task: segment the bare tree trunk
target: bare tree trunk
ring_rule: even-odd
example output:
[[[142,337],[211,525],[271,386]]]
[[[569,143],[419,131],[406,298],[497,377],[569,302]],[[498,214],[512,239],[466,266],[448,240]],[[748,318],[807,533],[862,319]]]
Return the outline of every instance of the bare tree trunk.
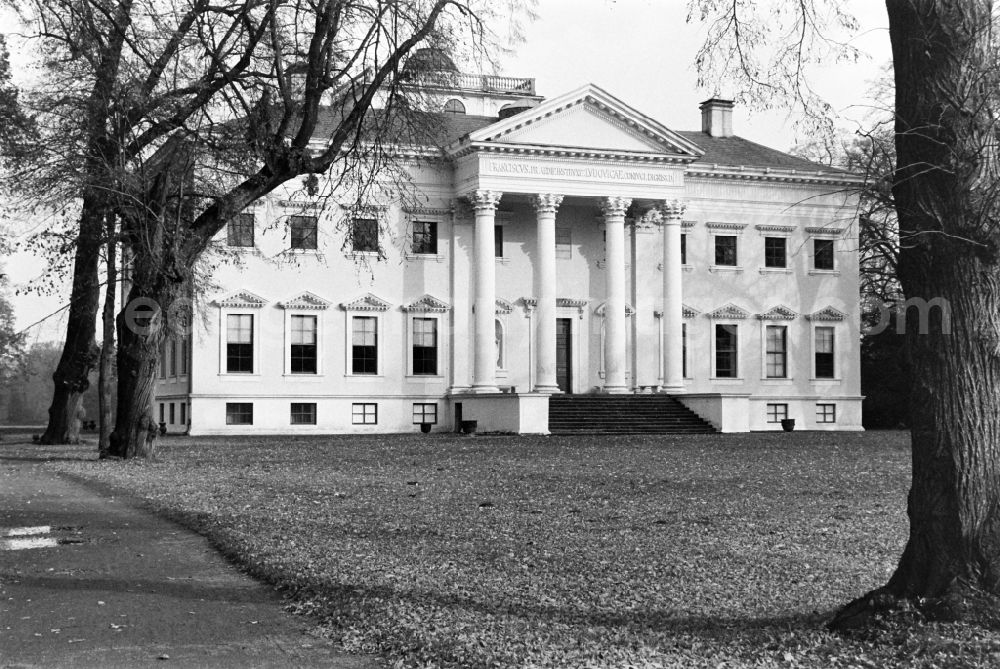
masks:
[[[996,151],[997,68],[992,51],[991,4],[988,0],[891,0],[887,1],[896,78],[896,139],[898,166],[893,190],[902,234],[910,241],[900,252],[899,274],[906,298],[928,301],[942,297],[950,307],[950,323],[944,312],[934,308],[923,325],[915,308],[907,313],[906,345],[912,371],[912,483],[908,498],[909,538],[895,573],[885,586],[847,605],[832,622],[841,629],[863,624],[877,611],[895,607],[901,599],[911,601],[932,614],[952,618],[973,618],[996,607],[1000,586],[1000,259],[1000,207],[994,194],[1000,166]]]
[[[106,250],[107,282],[105,288],[105,301],[102,315],[103,321],[103,337],[99,367],[99,405],[100,409],[98,450],[100,459],[107,458],[109,451],[113,412],[111,402],[113,383],[112,367],[115,344],[115,310],[117,279],[117,256],[116,216],[109,214],[107,218],[106,230],[107,234]]]
[[[97,357],[95,337],[97,309],[99,301],[98,263],[102,236],[103,218],[100,205],[95,198],[84,199],[75,258],[71,302],[69,307],[66,338],[61,358],[53,375],[54,392],[49,411],[49,423],[40,441],[45,444],[69,444],[79,442],[80,416],[83,393],[89,388],[89,374],[94,368]]]
[[[93,84],[87,99],[87,143],[85,160],[82,168],[87,180],[84,191],[79,233],[77,243],[66,338],[62,355],[53,377],[55,384],[48,425],[40,441],[46,444],[76,443],[79,439],[79,415],[83,393],[89,388],[88,376],[97,363],[95,335],[99,296],[98,263],[104,228],[104,215],[110,209],[108,191],[114,189],[114,180],[107,172],[114,161],[109,160],[115,142],[109,134],[111,102],[121,63],[121,55],[130,19],[133,0],[123,0],[114,7],[114,26],[102,47]]]

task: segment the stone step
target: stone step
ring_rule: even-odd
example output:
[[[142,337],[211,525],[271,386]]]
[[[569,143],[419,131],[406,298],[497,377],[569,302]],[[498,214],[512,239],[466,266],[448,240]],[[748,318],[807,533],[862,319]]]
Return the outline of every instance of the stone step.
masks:
[[[551,397],[549,403],[549,429],[552,434],[683,434],[710,433],[716,431],[709,424],[669,395],[657,394],[653,395],[559,395]]]

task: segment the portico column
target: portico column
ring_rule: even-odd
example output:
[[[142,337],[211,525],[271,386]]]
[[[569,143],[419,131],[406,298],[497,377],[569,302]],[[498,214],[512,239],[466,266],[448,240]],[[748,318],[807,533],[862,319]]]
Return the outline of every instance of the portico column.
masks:
[[[604,390],[609,393],[628,393],[626,382],[626,318],[624,215],[631,202],[631,198],[617,197],[610,197],[602,200],[601,207],[604,215],[605,229],[605,248],[606,252],[605,265],[606,276],[605,333],[604,351],[605,365]]]
[[[682,289],[681,236],[682,217],[686,208],[686,204],[677,200],[665,202],[661,207],[663,226],[663,314],[662,318],[664,333],[664,352],[665,366],[663,371],[664,391],[670,393],[684,392],[683,373],[683,343],[682,326],[683,322]]]
[[[494,393],[499,392],[496,382],[495,302],[495,210],[503,193],[485,190],[476,190],[468,197],[475,211],[474,246],[475,279],[474,350],[474,367],[472,393]]]
[[[537,220],[537,253],[535,270],[536,274],[537,317],[536,380],[535,392],[544,393],[559,393],[556,372],[556,292],[555,225],[556,212],[564,196],[549,194],[535,195],[534,204]]]

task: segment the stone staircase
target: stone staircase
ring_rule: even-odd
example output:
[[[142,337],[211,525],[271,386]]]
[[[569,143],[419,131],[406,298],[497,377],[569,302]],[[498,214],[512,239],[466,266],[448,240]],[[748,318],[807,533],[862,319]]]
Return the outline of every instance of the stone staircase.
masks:
[[[594,395],[552,395],[549,400],[549,430],[554,435],[577,434],[708,434],[716,431],[712,426],[671,396],[663,394],[647,395]]]

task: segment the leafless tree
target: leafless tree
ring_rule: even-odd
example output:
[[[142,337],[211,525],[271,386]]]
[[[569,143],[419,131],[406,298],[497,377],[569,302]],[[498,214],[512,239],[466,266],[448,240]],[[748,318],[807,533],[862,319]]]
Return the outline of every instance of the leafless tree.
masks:
[[[262,196],[300,175],[330,175],[334,187],[359,197],[379,185],[400,154],[396,147],[409,144],[421,133],[433,133],[433,123],[415,113],[403,76],[402,63],[419,46],[429,46],[464,57],[483,57],[495,37],[490,28],[502,15],[508,28],[526,3],[479,0],[251,0],[226,5],[190,0],[177,4],[154,0],[39,0],[19,6],[53,75],[44,79],[33,102],[61,137],[27,175],[26,188],[36,199],[78,197],[82,203],[67,338],[45,440],[54,442],[74,439],[75,408],[96,360],[93,342],[98,301],[97,260],[109,217],[118,218],[120,241],[129,254],[130,301],[155,305],[145,317],[151,327],[128,327],[120,315],[118,331],[118,407],[109,453],[124,457],[152,454],[154,427],[151,405],[157,354],[166,332],[176,327],[170,307],[190,294],[192,273],[200,256],[227,221]],[[79,156],[76,169],[67,178],[66,156]]]

